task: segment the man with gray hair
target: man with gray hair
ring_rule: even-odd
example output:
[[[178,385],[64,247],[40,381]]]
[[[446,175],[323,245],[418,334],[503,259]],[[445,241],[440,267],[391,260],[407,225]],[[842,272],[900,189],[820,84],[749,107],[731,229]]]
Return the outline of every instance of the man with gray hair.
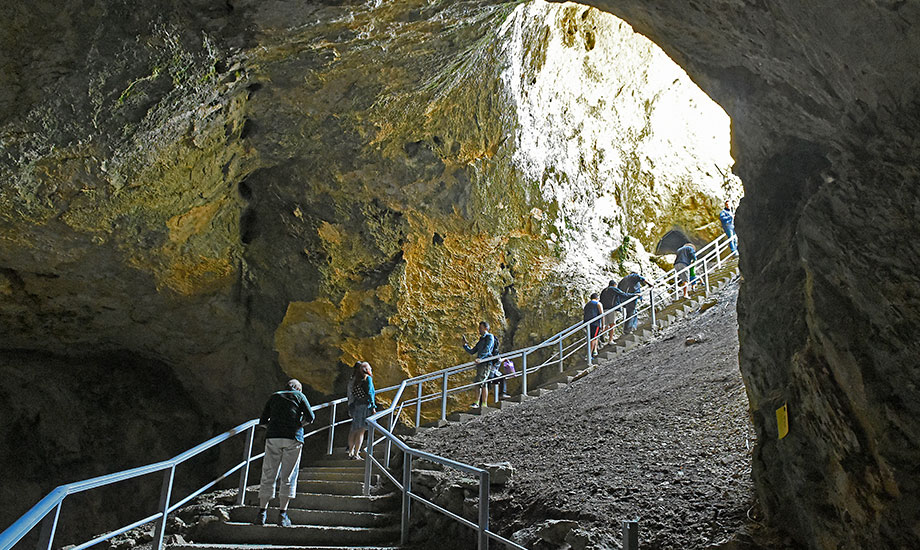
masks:
[[[280,479],[280,489],[279,493],[280,509],[278,524],[285,527],[291,526],[291,521],[287,514],[287,510],[290,500],[295,497],[298,472],[304,438],[303,426],[313,422],[315,417],[307,398],[302,392],[302,385],[297,379],[290,379],[287,384],[287,389],[275,393],[268,399],[260,419],[260,426],[267,426],[267,430],[259,494],[260,508],[256,524],[265,526],[269,501],[274,498],[276,482]]]

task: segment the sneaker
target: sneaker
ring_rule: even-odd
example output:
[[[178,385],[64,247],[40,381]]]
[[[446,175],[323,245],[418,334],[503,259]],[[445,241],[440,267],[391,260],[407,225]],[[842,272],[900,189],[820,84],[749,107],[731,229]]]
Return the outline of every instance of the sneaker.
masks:
[[[292,522],[286,512],[282,512],[279,514],[278,525],[285,527],[292,527]]]
[[[262,526],[266,525],[267,519],[267,509],[260,509],[254,525]]]
[[[477,402],[470,405],[471,410],[472,409],[476,409],[481,408],[481,404]]]
[[[502,393],[500,396],[500,399],[508,399],[512,397],[511,395],[506,393]]]

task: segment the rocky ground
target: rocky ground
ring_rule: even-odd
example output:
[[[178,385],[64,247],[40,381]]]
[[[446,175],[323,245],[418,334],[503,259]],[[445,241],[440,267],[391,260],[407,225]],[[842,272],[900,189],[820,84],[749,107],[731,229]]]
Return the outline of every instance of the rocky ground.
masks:
[[[787,546],[762,530],[751,474],[751,455],[755,437],[748,415],[748,402],[739,372],[736,303],[738,283],[732,283],[718,296],[714,306],[664,331],[659,338],[618,359],[607,362],[588,375],[555,392],[496,414],[414,437],[414,442],[425,450],[474,464],[509,460],[515,469],[513,479],[503,492],[493,496],[492,521],[504,535],[526,540],[539,530],[559,543],[538,547],[561,548],[574,541],[572,528],[595,549],[617,547],[622,519],[639,518],[642,549],[746,548],[756,544],[778,549]]]

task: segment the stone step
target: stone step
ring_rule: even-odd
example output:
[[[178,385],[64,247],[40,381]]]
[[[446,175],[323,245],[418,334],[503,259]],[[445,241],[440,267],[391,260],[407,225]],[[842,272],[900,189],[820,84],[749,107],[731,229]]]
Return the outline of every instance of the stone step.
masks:
[[[543,388],[538,388],[528,392],[528,396],[533,397],[540,397],[549,394],[551,391],[547,389]]]
[[[399,522],[399,516],[395,513],[386,513],[351,511],[308,510],[289,508],[288,514],[293,524],[299,525],[360,527],[387,527]],[[242,506],[233,508],[229,511],[231,522],[242,523],[251,523],[255,521],[259,510],[257,506]],[[278,514],[278,509],[269,509],[268,522],[273,522],[277,520]]]
[[[310,478],[299,480],[297,487],[299,492],[317,494],[346,495],[359,495],[363,493],[363,476],[360,481],[352,480],[332,480],[312,479]]]
[[[483,416],[499,412],[499,409],[494,407],[490,405],[488,406],[478,407],[474,408],[470,408],[466,413],[471,415],[478,416]]]
[[[395,493],[383,495],[373,495],[368,497],[357,495],[335,495],[304,493],[298,492],[296,496],[290,503],[288,507],[306,510],[353,511],[374,512],[387,512],[398,506],[400,502],[399,495]],[[249,489],[246,493],[245,504],[252,506],[259,506],[258,489]],[[277,507],[277,497],[270,502],[270,507]]]
[[[195,530],[195,540],[199,542],[231,544],[244,544],[251,543],[277,545],[302,545],[306,544],[319,545],[363,545],[379,543],[393,543],[399,541],[400,531],[398,521],[395,526],[380,528],[295,525],[288,527],[282,527],[275,525],[258,526],[251,523],[224,522],[211,522],[198,526]]]
[[[298,477],[298,481],[315,480],[342,481],[359,481],[363,482],[364,476],[364,472],[363,461],[360,468],[323,468],[309,467],[300,469]]]
[[[466,412],[455,412],[450,414],[449,414],[447,418],[449,422],[458,423],[464,423],[474,419],[478,417],[478,415],[473,415]]]
[[[332,459],[334,458],[322,458],[308,464],[310,467],[327,468],[349,468],[363,470],[364,466],[364,460],[363,458],[357,460],[346,458]],[[375,447],[375,455],[379,460],[381,456]],[[361,450],[362,458],[365,451]]]
[[[506,400],[507,401],[515,403],[521,403],[532,398],[532,396],[523,394],[517,394]]]

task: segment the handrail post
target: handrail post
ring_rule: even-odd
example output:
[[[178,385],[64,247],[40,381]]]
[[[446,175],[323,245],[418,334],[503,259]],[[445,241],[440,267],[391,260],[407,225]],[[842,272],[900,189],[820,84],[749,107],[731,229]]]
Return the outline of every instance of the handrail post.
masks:
[[[522,368],[523,372],[522,377],[522,398],[527,396],[528,390],[528,384],[527,361],[527,353],[525,352],[522,356]]]
[[[417,430],[420,425],[421,416],[422,396],[423,396],[422,389],[422,381],[419,381],[417,388],[417,397],[415,421],[415,426]]]
[[[334,438],[335,427],[336,413],[336,402],[333,401],[331,408],[330,428],[328,441],[327,454],[331,455],[333,454]]]
[[[446,423],[447,409],[447,398],[448,376],[446,371],[442,376],[441,401],[441,421]]]
[[[654,288],[650,288],[649,293],[650,309],[651,323],[651,327],[654,332],[657,328],[656,314],[655,307],[654,292]]]
[[[591,324],[589,323],[587,327],[587,366],[592,366],[592,356],[591,351],[592,337]]]
[[[159,510],[162,515],[156,522],[155,530],[151,547],[155,550],[162,550],[168,514],[168,511],[171,499],[171,493],[175,477],[175,472],[176,466],[174,465],[165,471],[159,507]]]
[[[558,340],[559,348],[559,371],[561,374],[564,370],[563,357],[564,350],[563,352],[563,342],[561,334]]]
[[[680,295],[679,280],[678,270],[677,270],[675,266],[674,273],[674,300],[678,299]]]
[[[366,446],[365,466],[364,487],[364,496],[370,496],[370,491],[374,445],[375,429],[373,423],[368,423],[368,428],[367,432],[368,438]]]
[[[705,289],[705,294],[708,298],[710,292],[708,267],[707,258],[703,257],[703,273]]]
[[[386,438],[385,461],[385,467],[388,468],[390,467],[390,461],[392,441],[389,437]],[[395,412],[391,411],[388,416],[388,420],[387,431],[393,434],[394,413]]]
[[[411,508],[411,473],[412,455],[409,453],[404,453],[403,470],[403,482],[401,518],[401,545],[407,545],[409,537],[409,528]]]
[[[715,250],[716,250],[716,254],[717,268],[721,270],[721,246],[720,248],[721,235],[720,237],[716,239]]]
[[[237,505],[243,505],[245,500],[245,492],[248,484],[249,470],[251,462],[252,448],[256,426],[254,425],[247,430],[244,445],[244,464],[241,472],[237,498]]]
[[[41,534],[37,546],[37,550],[51,550],[57,527],[63,502],[63,500],[56,505],[52,514],[46,515],[42,522]]]
[[[487,532],[489,529],[489,474],[488,470],[484,470],[480,475],[479,500],[479,523],[478,550],[488,550],[489,542],[489,538]]]

